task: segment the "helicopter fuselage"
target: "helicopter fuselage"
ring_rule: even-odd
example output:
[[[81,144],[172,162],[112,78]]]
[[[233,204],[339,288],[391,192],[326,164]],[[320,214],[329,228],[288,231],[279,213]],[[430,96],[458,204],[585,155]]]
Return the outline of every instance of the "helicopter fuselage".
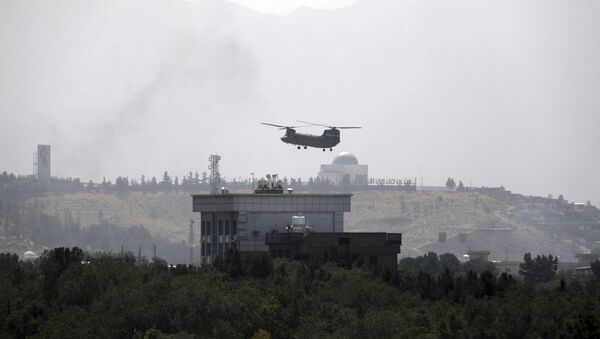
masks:
[[[322,135],[316,135],[301,133],[297,133],[293,128],[288,128],[285,135],[280,139],[284,142],[298,146],[302,146],[326,149],[327,148],[331,148],[339,144],[340,140],[340,135],[339,130],[334,128],[325,130]]]

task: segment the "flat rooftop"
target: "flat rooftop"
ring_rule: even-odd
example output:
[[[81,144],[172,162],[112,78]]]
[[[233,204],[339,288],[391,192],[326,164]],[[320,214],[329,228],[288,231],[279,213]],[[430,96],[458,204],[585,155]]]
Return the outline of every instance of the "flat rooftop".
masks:
[[[334,212],[350,212],[350,207],[352,194],[339,194],[285,193],[281,194],[277,193],[262,193],[258,194],[252,193],[227,193],[223,194],[195,194],[191,195],[193,200],[193,212],[289,212],[293,213]]]

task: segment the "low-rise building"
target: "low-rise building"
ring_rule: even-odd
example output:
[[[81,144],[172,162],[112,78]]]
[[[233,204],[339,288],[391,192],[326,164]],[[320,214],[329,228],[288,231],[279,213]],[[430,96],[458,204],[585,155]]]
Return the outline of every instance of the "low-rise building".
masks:
[[[271,254],[275,257],[283,257],[307,260],[311,257],[323,257],[335,253],[348,253],[352,262],[361,261],[366,266],[387,268],[393,271],[397,270],[397,256],[401,251],[402,233],[362,232],[315,232],[306,234],[291,232],[289,233],[271,233],[266,235],[266,243],[269,247]]]
[[[488,258],[490,254],[490,251],[486,250],[471,250],[467,253],[469,260],[480,260],[486,262],[488,261]]]
[[[241,252],[265,252],[270,249],[265,242],[265,235],[274,232],[284,232],[290,227],[294,216],[302,215],[307,228],[316,232],[344,232],[344,212],[350,212],[351,194],[313,194],[277,193],[261,191],[255,193],[235,194],[193,194],[193,212],[199,212],[201,221],[201,260],[211,263],[216,256],[223,255],[228,248],[233,246]]]
[[[331,164],[322,164],[318,176],[320,180],[329,182],[335,185],[351,185],[368,186],[368,165],[359,164],[358,160],[355,155],[347,151],[343,151],[334,158]]]
[[[600,259],[600,253],[579,253],[574,255],[577,258],[579,267],[588,266],[589,266],[595,261]]]
[[[514,276],[518,276],[519,274],[520,266],[520,262],[516,261],[493,261],[496,273],[499,275],[503,273],[506,273]]]

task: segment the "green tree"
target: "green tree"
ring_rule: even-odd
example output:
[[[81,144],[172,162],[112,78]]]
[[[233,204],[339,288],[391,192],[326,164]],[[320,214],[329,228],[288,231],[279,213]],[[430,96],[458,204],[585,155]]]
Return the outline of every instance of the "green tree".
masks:
[[[46,301],[49,302],[55,293],[56,283],[63,271],[65,271],[70,265],[80,265],[84,256],[82,250],[76,247],[70,249],[68,248],[61,247],[45,251],[40,258],[40,265],[42,276],[42,291]]]
[[[447,269],[451,272],[456,272],[460,271],[461,267],[461,264],[459,260],[454,254],[450,253],[446,253],[439,256],[439,272],[443,271]]]
[[[532,283],[534,284],[548,282],[555,276],[558,265],[558,258],[551,255],[551,254],[547,256],[543,255],[542,256],[538,255],[533,260],[529,252],[524,255],[524,262],[520,264],[519,274],[523,276],[526,282]]]
[[[446,182],[446,187],[450,190],[454,190],[456,188],[456,184],[454,180],[454,179],[449,177]]]
[[[166,170],[163,174],[162,181],[161,179],[160,186],[161,188],[166,190],[170,189],[173,183],[172,179]]]
[[[597,280],[600,280],[600,261],[598,260],[595,261],[591,263],[591,268],[594,275]]]

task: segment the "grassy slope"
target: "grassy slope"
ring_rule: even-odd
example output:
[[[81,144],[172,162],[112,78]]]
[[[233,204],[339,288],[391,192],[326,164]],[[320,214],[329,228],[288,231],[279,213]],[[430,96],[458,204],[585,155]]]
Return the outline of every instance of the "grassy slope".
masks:
[[[193,217],[191,197],[186,193],[144,193],[136,192],[124,195],[118,195],[99,193],[87,193],[70,194],[59,196],[52,196],[44,199],[46,204],[46,211],[51,214],[64,217],[65,210],[70,211],[73,218],[80,221],[83,227],[99,223],[102,217],[115,224],[127,226],[136,225],[144,225],[152,234],[159,234],[175,240],[183,240],[187,238],[189,219]]]
[[[359,192],[354,195],[352,205],[352,212],[347,215],[345,222],[346,229],[350,231],[375,231],[398,232],[403,233],[403,243],[415,248],[437,240],[437,232],[446,231],[449,238],[461,232],[469,232],[475,228],[501,226],[505,223],[501,213],[507,210],[509,206],[502,202],[482,194],[471,192],[462,193],[452,192]]]
[[[562,236],[549,232],[546,221],[555,212],[544,203],[537,203],[531,198],[520,199],[495,197],[475,192],[370,192],[355,192],[352,201],[352,212],[345,214],[345,230],[351,231],[403,232],[403,253],[416,253],[423,250],[446,251],[463,253],[461,246],[471,247],[477,245],[493,251],[492,255],[503,257],[507,247],[516,251],[515,255],[522,256],[521,252],[529,250],[550,253],[560,252],[561,256],[574,253],[578,248]],[[188,193],[179,192],[163,193],[136,193],[124,195],[93,193],[71,194],[42,198],[48,213],[64,218],[66,210],[84,226],[100,223],[100,216],[115,224],[124,226],[143,225],[152,233],[177,241],[187,240],[189,218],[199,218],[191,212],[192,199]],[[469,233],[469,242],[465,245],[453,244],[459,231]],[[437,242],[438,232],[447,232],[448,241],[445,247]],[[507,228],[513,231],[501,233],[491,233],[485,229],[498,227]]]
[[[500,212],[509,208],[506,204],[487,196],[476,193],[359,192],[354,195],[352,202],[352,212],[346,214],[345,225],[347,231],[373,231],[402,232],[406,243],[415,248],[436,240],[438,231],[447,231],[449,237],[460,232],[467,232],[478,227],[487,227],[497,225],[503,222]],[[45,198],[47,212],[63,217],[66,209],[85,226],[98,223],[101,216],[119,225],[143,225],[151,232],[179,240],[186,239],[189,219],[195,217],[191,211],[191,198],[188,193],[136,193],[121,196],[98,193],[80,193]]]

